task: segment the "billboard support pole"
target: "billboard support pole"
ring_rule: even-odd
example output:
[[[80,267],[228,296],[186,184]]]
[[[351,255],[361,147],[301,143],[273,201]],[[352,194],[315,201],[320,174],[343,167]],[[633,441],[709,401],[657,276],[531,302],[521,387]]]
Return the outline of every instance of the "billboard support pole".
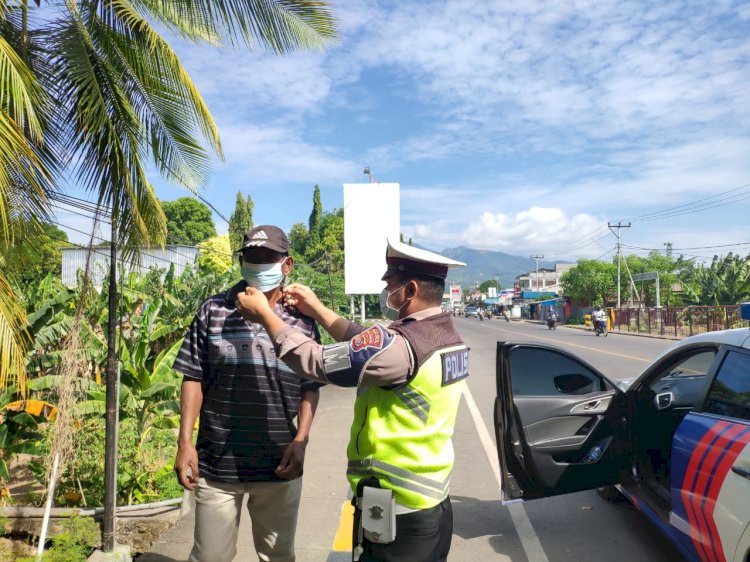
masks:
[[[350,318],[353,322],[354,321],[355,315],[355,307],[354,294],[350,295]]]
[[[363,294],[359,297],[361,297],[361,323],[364,324],[365,320],[365,295]]]

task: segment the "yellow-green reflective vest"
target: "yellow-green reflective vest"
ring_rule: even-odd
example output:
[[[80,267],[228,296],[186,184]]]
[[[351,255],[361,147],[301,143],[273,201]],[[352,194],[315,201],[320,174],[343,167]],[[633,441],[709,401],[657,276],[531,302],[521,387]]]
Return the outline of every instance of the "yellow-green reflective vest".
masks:
[[[371,386],[359,394],[355,402],[355,412],[347,453],[349,460],[347,474],[352,490],[356,493],[357,485],[362,478],[377,477],[381,487],[393,490],[396,502],[411,509],[427,509],[439,504],[447,497],[454,460],[452,441],[457,411],[466,380],[461,380],[443,385],[444,356],[455,357],[451,352],[465,352],[463,359],[468,370],[468,348],[462,344],[436,350],[421,366],[411,381],[404,387],[391,390]]]

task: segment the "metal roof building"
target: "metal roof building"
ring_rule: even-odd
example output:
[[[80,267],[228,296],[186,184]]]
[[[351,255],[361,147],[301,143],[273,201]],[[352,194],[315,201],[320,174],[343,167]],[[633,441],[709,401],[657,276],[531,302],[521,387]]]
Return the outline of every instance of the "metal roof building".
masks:
[[[126,270],[136,272],[142,275],[153,269],[167,271],[172,263],[175,267],[175,275],[180,275],[187,268],[195,265],[199,252],[196,247],[180,245],[169,245],[164,248],[141,248],[141,255],[140,264],[136,266],[128,262],[124,264]],[[77,283],[77,272],[85,269],[87,257],[89,250],[85,248],[62,248],[62,282],[69,287],[75,287]],[[110,252],[109,247],[99,246],[91,249],[90,273],[94,287],[101,288],[104,278],[108,272]]]

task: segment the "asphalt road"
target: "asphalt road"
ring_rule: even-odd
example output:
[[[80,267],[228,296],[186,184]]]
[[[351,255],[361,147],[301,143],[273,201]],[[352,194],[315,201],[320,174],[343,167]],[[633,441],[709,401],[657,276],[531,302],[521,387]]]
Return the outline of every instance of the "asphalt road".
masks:
[[[591,331],[561,327],[552,332],[542,324],[456,317],[455,324],[471,349],[471,375],[468,380],[469,397],[459,412],[454,440],[456,463],[451,486],[455,517],[453,544],[450,559],[455,561],[498,560],[541,562],[581,561],[586,562],[630,562],[635,559],[653,562],[678,562],[684,559],[644,516],[627,503],[611,504],[602,500],[593,490],[530,502],[508,508],[500,505],[497,478],[492,464],[496,459],[492,409],[495,396],[495,354],[497,341],[520,341],[546,342],[574,353],[611,378],[627,378],[637,375],[673,341],[615,334],[604,338],[595,336]]]

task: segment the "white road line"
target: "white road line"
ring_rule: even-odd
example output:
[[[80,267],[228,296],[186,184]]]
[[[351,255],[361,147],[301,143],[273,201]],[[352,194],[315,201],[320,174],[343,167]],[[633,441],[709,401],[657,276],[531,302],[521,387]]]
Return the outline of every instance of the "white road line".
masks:
[[[523,504],[511,504],[508,508],[515,528],[529,562],[549,562],[547,557],[524,508]],[[500,489],[500,471],[496,448],[492,438],[489,433],[468,387],[465,385],[463,394],[479,436],[480,440]]]

